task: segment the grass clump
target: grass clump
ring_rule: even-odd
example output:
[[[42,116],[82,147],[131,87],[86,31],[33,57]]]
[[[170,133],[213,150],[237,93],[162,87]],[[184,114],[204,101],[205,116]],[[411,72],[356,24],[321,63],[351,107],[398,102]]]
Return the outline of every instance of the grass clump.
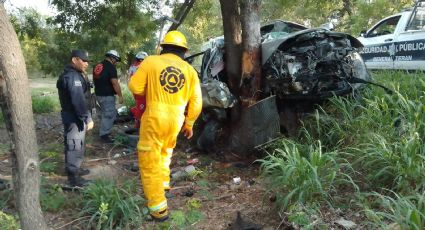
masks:
[[[96,229],[133,229],[139,226],[148,212],[146,208],[143,208],[145,201],[141,196],[137,195],[138,181],[136,180],[129,180],[120,185],[118,185],[111,181],[101,180],[93,183],[83,190],[83,194],[84,206],[80,214],[83,216],[90,216],[88,223],[88,225]]]
[[[204,215],[199,210],[202,206],[202,202],[198,199],[196,199],[192,198],[194,199],[189,199],[186,203],[186,212],[179,210],[171,212],[171,225],[168,229],[173,229],[175,228],[183,230],[190,229],[196,229],[193,225],[200,221],[204,219]]]
[[[342,203],[347,201],[346,197],[353,197],[349,202],[360,204],[366,202],[360,198],[368,194],[379,194],[375,196],[367,196],[368,202],[374,202],[374,206],[369,206],[364,214],[375,222],[383,225],[393,222],[401,229],[424,229],[423,187],[425,189],[425,81],[422,74],[404,74],[400,72],[383,72],[375,75],[376,81],[392,89],[393,94],[387,94],[382,89],[369,87],[364,90],[361,98],[356,99],[340,97],[332,98],[320,106],[304,120],[302,129],[297,138],[276,141],[267,147],[268,155],[261,162],[262,173],[269,191],[273,191],[277,198],[277,204],[286,212],[293,206],[311,207],[324,201],[331,207],[343,207]],[[292,222],[302,224],[311,221],[311,215],[303,211],[301,216],[295,215]],[[388,191],[393,191],[396,195],[388,196]]]
[[[371,195],[377,204],[380,210],[378,211],[373,211],[371,208],[367,207],[365,209],[367,213],[375,228],[386,229],[403,229],[420,230],[425,229],[425,195],[423,192],[422,194],[418,193],[413,195],[404,197],[398,194],[394,193],[389,196],[384,195],[377,193]]]
[[[275,149],[273,153],[258,161],[261,163],[262,175],[268,186],[269,192],[276,194],[278,205],[285,211],[289,205],[296,203],[300,204],[327,201],[332,200],[332,194],[336,193],[337,185],[351,183],[351,178],[347,175],[338,173],[341,169],[341,164],[338,163],[338,152],[329,152],[323,153],[320,141],[313,145],[306,146],[298,144],[291,140],[283,139],[280,143],[280,147]]]
[[[59,109],[59,105],[58,98],[53,96],[32,96],[32,102],[33,112],[37,114],[45,113],[49,113],[55,111],[56,111]]]
[[[44,211],[55,212],[61,211],[69,200],[68,201],[66,195],[63,191],[60,186],[56,184],[57,185],[45,185],[41,187],[40,196],[40,200],[41,206]]]
[[[0,230],[17,230],[19,229],[19,225],[16,219],[11,215],[5,213],[1,211],[0,212]]]

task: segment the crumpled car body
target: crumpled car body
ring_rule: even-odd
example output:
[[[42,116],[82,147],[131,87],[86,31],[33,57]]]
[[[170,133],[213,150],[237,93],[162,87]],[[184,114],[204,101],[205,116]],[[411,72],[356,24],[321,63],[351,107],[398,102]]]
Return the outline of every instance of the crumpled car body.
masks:
[[[357,50],[363,46],[357,39],[348,34],[335,32],[320,28],[310,29],[292,22],[278,20],[261,27],[262,41],[261,47],[262,55],[262,92],[266,95],[275,95],[282,100],[301,100],[320,101],[335,95],[342,95],[349,94],[362,85],[358,83],[358,79],[369,81],[370,76],[362,59]],[[226,82],[224,59],[224,37],[217,37],[204,45],[205,53],[203,57],[201,68],[201,82],[207,82],[213,79]]]
[[[276,103],[277,111],[277,127],[284,125],[288,130],[288,123],[297,122],[297,118],[289,120],[294,112],[299,112],[295,107],[307,107],[325,100],[335,95],[339,96],[353,93],[362,86],[365,81],[370,81],[370,76],[362,59],[357,50],[363,46],[357,39],[348,34],[330,31],[322,28],[309,29],[301,25],[292,22],[277,20],[261,27],[262,42],[261,46],[262,64],[261,99],[270,98]],[[203,90],[203,100],[204,104],[203,117],[206,125],[198,141],[198,146],[202,149],[211,150],[218,132],[221,128],[220,123],[226,121],[225,111],[236,103],[236,99],[229,91],[226,84],[218,84],[217,82],[228,83],[225,69],[224,50],[224,36],[212,39],[203,45],[204,52],[200,69],[201,86]],[[271,132],[275,132],[276,128],[271,126],[267,121],[257,126],[264,126],[264,137],[246,137],[242,135],[236,138],[239,146],[248,144],[257,145],[254,140],[265,140],[276,135],[266,136]],[[242,126],[246,128],[247,125],[257,123],[259,115],[251,115]],[[270,105],[271,100],[260,100],[265,102],[258,107],[268,108],[272,111],[276,110]],[[253,133],[246,130],[256,130],[257,127],[251,127],[239,133]],[[267,116],[263,119],[276,121],[276,117]],[[251,109],[256,112],[256,107]]]

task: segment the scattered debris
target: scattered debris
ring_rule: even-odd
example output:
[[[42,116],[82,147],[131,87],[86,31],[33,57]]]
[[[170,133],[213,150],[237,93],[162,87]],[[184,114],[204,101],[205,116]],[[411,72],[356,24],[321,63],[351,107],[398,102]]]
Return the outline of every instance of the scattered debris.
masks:
[[[199,161],[197,158],[192,158],[194,159],[187,160],[187,164],[192,165],[200,162]]]
[[[171,174],[171,178],[174,179],[176,179],[189,175],[195,171],[196,171],[196,169],[193,165],[189,165],[183,168],[183,169],[181,168],[173,169],[176,170],[175,172]]]
[[[233,179],[233,183],[238,184],[242,183],[241,182],[241,178],[239,177],[234,177]]]
[[[117,161],[113,160],[111,160],[107,162],[107,164],[112,165],[118,164],[117,163]]]
[[[357,224],[351,221],[343,219],[344,218],[341,218],[338,220],[334,222],[339,225],[345,229],[354,229],[357,225]]]

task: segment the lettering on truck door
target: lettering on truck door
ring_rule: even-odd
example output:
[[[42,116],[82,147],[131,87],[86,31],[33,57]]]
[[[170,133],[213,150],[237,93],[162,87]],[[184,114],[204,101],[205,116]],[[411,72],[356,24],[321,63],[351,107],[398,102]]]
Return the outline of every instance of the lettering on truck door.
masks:
[[[422,70],[425,70],[425,8],[422,4],[417,7],[413,14],[409,19],[406,27],[396,36],[395,49],[394,68],[397,69]]]

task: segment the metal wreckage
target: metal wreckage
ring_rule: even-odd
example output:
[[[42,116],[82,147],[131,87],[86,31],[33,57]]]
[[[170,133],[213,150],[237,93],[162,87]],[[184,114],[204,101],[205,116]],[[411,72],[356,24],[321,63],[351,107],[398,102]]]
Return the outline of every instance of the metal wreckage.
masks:
[[[235,105],[238,101],[231,93],[226,84],[227,80],[224,62],[224,36],[212,39],[204,45],[200,74],[204,105],[202,115],[203,125],[201,133],[197,141],[198,147],[206,152],[215,151],[220,135],[227,126],[232,126],[232,133],[230,138],[226,138],[226,146],[230,146],[232,150],[245,153],[281,135],[281,131],[290,135],[294,135],[298,127],[295,123],[299,122],[298,114],[304,111],[314,109],[313,105],[321,102],[335,95],[340,96],[354,94],[366,83],[374,84],[358,51],[363,46],[357,39],[348,34],[336,32],[323,28],[309,29],[303,26],[292,22],[277,20],[261,27],[262,42],[261,46],[262,52],[262,100],[240,112],[236,123],[229,114],[229,109]]]

